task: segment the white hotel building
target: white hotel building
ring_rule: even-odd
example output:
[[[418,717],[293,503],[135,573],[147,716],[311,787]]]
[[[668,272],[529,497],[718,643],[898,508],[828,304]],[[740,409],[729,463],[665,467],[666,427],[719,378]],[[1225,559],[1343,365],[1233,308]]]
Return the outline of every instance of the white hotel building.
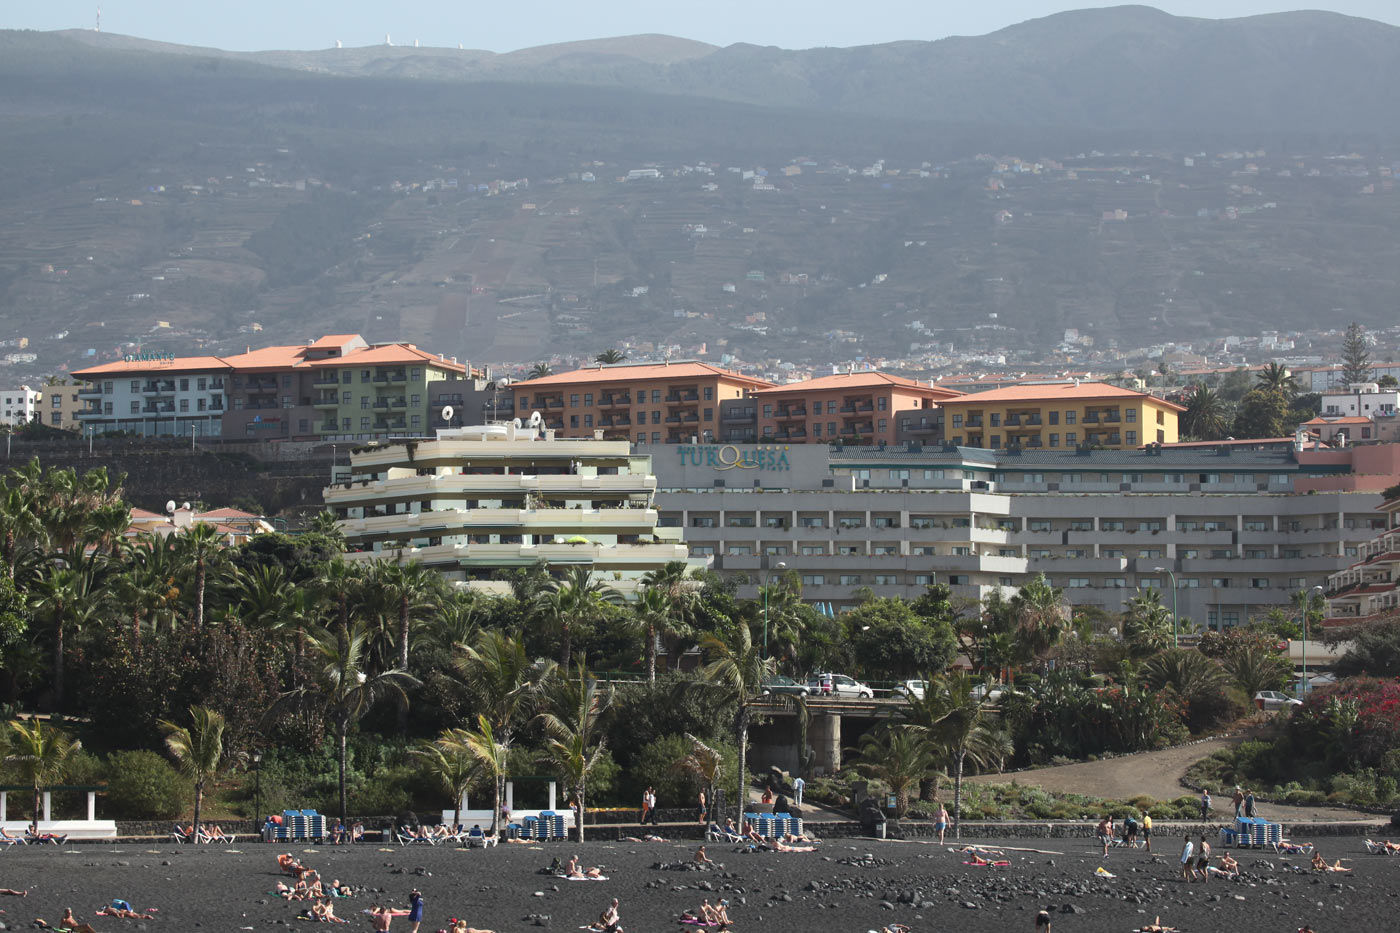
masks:
[[[994,588],[1019,586],[1041,572],[1073,602],[1120,612],[1139,588],[1160,587],[1169,608],[1174,574],[1179,615],[1205,625],[1230,626],[1289,602],[1291,595],[1345,569],[1384,524],[1379,491],[1400,479],[1400,445],[1301,450],[1293,443],[1260,450],[1238,445],[1111,451],[1005,451],[914,445],[839,449],[815,445],[677,446],[655,453],[661,524],[684,530],[692,555],[709,559],[720,573],[746,578],[739,595],[753,596],[764,575],[789,571],[801,580],[804,600],[854,605],[857,588],[867,587],[877,596],[917,597],[930,582],[948,584],[961,596],[980,598]]]
[[[630,442],[556,437],[553,432],[507,424],[440,430],[436,438],[367,445],[351,452],[351,481],[326,487],[324,500],[340,519],[354,559],[416,560],[443,573],[449,580],[500,592],[499,571],[544,562],[552,569],[585,565],[625,596],[633,594],[641,577],[671,561],[688,559],[680,528],[659,528],[651,455],[632,452]]]

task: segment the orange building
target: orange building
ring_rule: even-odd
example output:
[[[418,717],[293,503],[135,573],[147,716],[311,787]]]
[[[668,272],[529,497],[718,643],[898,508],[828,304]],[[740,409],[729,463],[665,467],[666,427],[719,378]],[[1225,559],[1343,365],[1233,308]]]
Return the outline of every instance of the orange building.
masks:
[[[697,361],[651,364],[618,364],[588,368],[515,383],[516,416],[524,418],[537,409],[544,417],[546,425],[564,437],[590,437],[600,429],[606,438],[629,439],[637,443],[669,443],[710,442],[719,438],[720,402],[741,398],[757,389],[771,387],[771,383]]]
[[[855,444],[895,443],[901,414],[906,422],[912,412],[933,410],[944,400],[960,397],[962,393],[875,371],[866,371],[825,376],[806,381],[757,390],[753,393],[756,411],[759,442],[784,441],[796,443],[826,443],[837,440]],[[928,419],[929,428],[933,431],[933,420]]]

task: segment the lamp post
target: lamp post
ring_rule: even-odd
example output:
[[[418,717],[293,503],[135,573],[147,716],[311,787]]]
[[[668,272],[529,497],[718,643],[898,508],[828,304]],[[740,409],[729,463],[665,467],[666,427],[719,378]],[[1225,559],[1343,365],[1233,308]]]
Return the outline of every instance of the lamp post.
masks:
[[[768,658],[768,637],[769,623],[768,602],[769,598],[768,585],[770,574],[769,570],[765,569],[764,575],[763,592],[763,611],[764,627],[763,654],[764,658]],[[779,561],[776,566],[777,569],[780,573],[786,570],[787,566],[785,562]]]
[[[985,624],[981,626],[981,675],[985,679],[988,653],[988,646],[987,642],[989,634],[989,626]]]
[[[1175,575],[1173,570],[1161,566],[1153,568],[1155,572],[1164,572],[1168,574],[1171,582],[1172,587],[1173,639],[1173,644],[1174,648],[1179,647],[1178,622],[1177,585]]]
[[[1314,594],[1322,595],[1326,592],[1323,586],[1315,585],[1309,589],[1307,597],[1303,607],[1302,621],[1303,629],[1302,652],[1302,677],[1299,691],[1305,699],[1308,688],[1307,663],[1308,621]]]
[[[260,765],[262,757],[261,752],[254,750],[252,758],[255,768],[255,824],[260,825],[262,820],[261,811],[260,786],[260,776],[261,772]]]

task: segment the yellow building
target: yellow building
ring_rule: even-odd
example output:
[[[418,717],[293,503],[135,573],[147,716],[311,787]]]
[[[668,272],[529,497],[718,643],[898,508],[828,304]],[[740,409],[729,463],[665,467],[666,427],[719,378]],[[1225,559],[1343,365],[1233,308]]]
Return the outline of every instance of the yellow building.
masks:
[[[1015,448],[1075,448],[1079,446],[1129,450],[1151,443],[1175,443],[1178,439],[1178,415],[1184,408],[1151,395],[1103,383],[1089,382],[1068,382],[1012,386],[940,401],[939,406],[944,412],[944,438],[950,443],[962,446],[996,449]]]

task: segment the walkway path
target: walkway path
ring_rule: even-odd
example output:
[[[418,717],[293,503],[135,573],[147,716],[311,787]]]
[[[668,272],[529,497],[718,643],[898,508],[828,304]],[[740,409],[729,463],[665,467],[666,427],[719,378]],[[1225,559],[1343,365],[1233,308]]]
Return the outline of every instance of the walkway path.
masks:
[[[1190,765],[1216,751],[1238,744],[1246,736],[1238,735],[1165,750],[1006,774],[977,775],[968,780],[981,783],[1017,783],[1056,792],[1125,799],[1141,795],[1167,800],[1193,793],[1180,783]],[[1375,821],[1381,817],[1340,808],[1304,807],[1260,802],[1257,807],[1258,816],[1280,821],[1324,820]],[[1216,797],[1215,814],[1222,819],[1230,815],[1229,800]]]

